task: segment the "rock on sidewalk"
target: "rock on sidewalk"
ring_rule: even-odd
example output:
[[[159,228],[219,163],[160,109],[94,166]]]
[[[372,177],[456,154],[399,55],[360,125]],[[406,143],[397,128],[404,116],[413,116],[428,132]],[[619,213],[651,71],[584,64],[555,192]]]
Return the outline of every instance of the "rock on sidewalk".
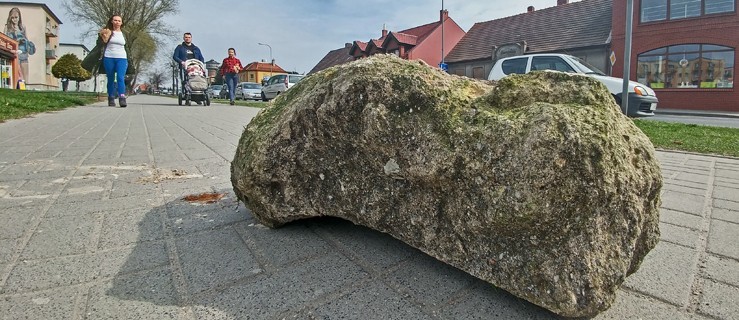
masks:
[[[335,216],[387,233],[432,256],[529,301],[564,316],[591,316],[609,308],[626,276],[636,271],[644,256],[655,246],[659,238],[658,213],[661,175],[651,142],[629,119],[622,115],[604,85],[587,77],[553,72],[540,72],[506,78],[496,84],[446,74],[419,62],[409,62],[390,56],[374,56],[313,74],[280,96],[249,123],[240,140],[231,169],[234,191],[261,223],[273,227],[308,217]]]

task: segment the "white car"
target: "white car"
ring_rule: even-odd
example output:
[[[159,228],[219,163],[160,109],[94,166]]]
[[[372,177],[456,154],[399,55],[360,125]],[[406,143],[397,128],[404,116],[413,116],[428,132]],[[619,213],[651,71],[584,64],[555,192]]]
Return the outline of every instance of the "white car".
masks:
[[[269,79],[262,88],[261,93],[261,98],[264,102],[274,98],[281,93],[287,90],[302,79],[305,76],[294,74],[280,74],[270,77]]]
[[[612,94],[617,104],[621,106],[621,99],[623,84],[623,79],[608,76],[582,59],[570,55],[550,53],[552,54],[534,54],[502,58],[496,61],[489,75],[488,80],[498,80],[510,74],[523,74],[537,70],[551,70],[582,74],[593,78],[604,84]],[[629,97],[628,116],[636,117],[653,116],[658,103],[654,90],[638,82],[629,81]]]
[[[252,100],[257,100],[257,101],[261,99],[261,95],[262,87],[260,84],[252,82],[242,82],[237,84],[235,88],[235,99]]]

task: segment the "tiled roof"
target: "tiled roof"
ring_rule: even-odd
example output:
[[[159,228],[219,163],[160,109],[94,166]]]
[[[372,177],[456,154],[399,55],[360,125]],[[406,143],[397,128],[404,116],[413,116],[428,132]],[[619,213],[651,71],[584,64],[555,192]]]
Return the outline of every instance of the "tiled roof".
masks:
[[[264,72],[283,73],[287,73],[287,72],[276,64],[272,65],[270,64],[272,63],[262,62],[251,62],[244,67],[243,71],[260,71]]]
[[[341,48],[330,51],[308,74],[311,74],[328,68],[333,66],[342,64],[354,60],[353,56],[349,54],[351,46],[346,46]]]
[[[367,43],[357,40],[353,42],[353,46],[351,47],[349,52],[350,54],[354,54],[354,51],[358,50],[362,52],[365,52],[367,47]]]
[[[398,33],[391,32],[390,35],[396,39],[399,43],[403,44],[416,45],[418,42],[418,37],[413,35],[398,32]]]
[[[431,23],[404,30],[397,32],[417,37],[419,42],[423,41],[436,27],[440,25],[440,21],[436,21]]]
[[[472,27],[445,58],[446,62],[456,62],[491,58],[493,46],[526,41],[529,51],[526,53],[546,52],[600,45],[604,45],[609,37],[611,29],[612,0],[583,0],[581,1],[552,7],[486,22],[475,23]]]

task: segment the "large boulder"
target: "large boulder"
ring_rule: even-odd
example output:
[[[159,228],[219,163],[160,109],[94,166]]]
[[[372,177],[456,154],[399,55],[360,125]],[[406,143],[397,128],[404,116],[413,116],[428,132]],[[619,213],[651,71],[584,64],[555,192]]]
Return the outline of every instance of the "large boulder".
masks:
[[[496,84],[449,75],[420,62],[409,62],[390,56],[374,56],[312,74],[268,105],[248,124],[240,140],[231,169],[234,191],[262,224],[274,228],[294,220],[322,216],[338,217],[384,232],[428,254],[522,298],[564,316],[591,316],[609,308],[626,276],[636,271],[643,258],[659,242],[658,213],[661,175],[651,142],[629,119],[622,115],[604,85],[588,77],[554,72],[539,72],[505,78]]]

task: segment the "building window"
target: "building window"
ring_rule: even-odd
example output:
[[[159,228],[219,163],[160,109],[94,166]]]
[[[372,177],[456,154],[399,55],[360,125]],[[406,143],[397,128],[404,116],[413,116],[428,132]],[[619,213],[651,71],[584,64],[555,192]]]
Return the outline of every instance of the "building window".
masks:
[[[641,2],[640,15],[640,20],[642,23],[647,22],[670,20],[676,20],[713,14],[731,12],[735,12],[735,0],[644,0]]]
[[[637,81],[656,89],[669,88],[705,89],[722,88],[733,88],[733,83],[735,51],[733,48],[718,45],[706,44],[682,44],[660,48],[639,54],[637,66]]]

